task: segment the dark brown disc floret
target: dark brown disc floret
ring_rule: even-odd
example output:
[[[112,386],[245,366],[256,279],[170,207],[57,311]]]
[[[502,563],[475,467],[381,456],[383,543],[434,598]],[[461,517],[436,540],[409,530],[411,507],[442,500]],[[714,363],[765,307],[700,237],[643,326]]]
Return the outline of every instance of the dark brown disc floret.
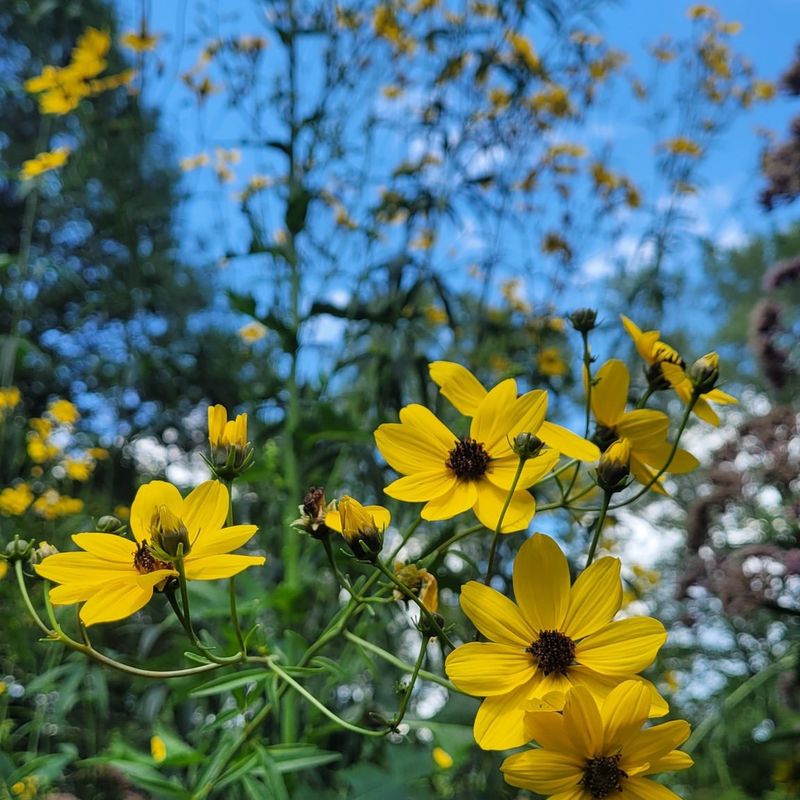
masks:
[[[134,556],[134,565],[137,571],[141,574],[147,574],[158,570],[173,569],[173,565],[156,558],[153,554],[147,542],[143,541],[138,546]]]
[[[592,798],[600,800],[623,790],[622,779],[628,777],[627,773],[620,768],[621,752],[616,755],[592,758],[587,761],[584,770],[584,775],[580,783],[591,794]]]
[[[476,480],[484,475],[491,459],[483,443],[469,437],[466,437],[456,441],[446,460],[445,465],[454,472],[457,478],[469,480]]]
[[[554,630],[544,630],[539,633],[539,638],[526,649],[537,662],[537,666],[546,675],[553,673],[566,674],[569,667],[574,665],[574,661],[576,646],[574,641],[560,631]]]

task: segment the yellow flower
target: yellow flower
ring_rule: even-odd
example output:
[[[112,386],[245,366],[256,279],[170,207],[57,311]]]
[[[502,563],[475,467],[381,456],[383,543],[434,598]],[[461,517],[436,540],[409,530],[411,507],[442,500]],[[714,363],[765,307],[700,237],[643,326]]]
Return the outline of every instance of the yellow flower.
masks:
[[[529,102],[532,110],[538,113],[549,113],[557,117],[566,117],[573,113],[573,109],[567,89],[561,85],[550,84],[540,91],[536,93],[531,97]]]
[[[621,319],[639,354],[649,367],[648,379],[659,388],[667,388],[671,385],[685,405],[690,402],[693,392],[692,382],[685,372],[686,364],[676,350],[664,342],[659,340],[660,331],[654,330],[644,332],[625,316],[621,314]],[[716,387],[710,391],[700,394],[692,411],[701,419],[715,426],[719,425],[720,419],[709,403],[711,402],[723,405],[738,403],[737,399]],[[669,365],[677,366],[680,372],[670,369]],[[658,386],[658,378],[662,380],[663,386]]]
[[[68,426],[73,424],[81,417],[75,405],[67,400],[59,399],[51,403],[48,407],[47,412],[57,423]]]
[[[22,516],[34,501],[34,496],[30,486],[26,483],[21,483],[16,486],[3,489],[0,493],[0,512],[7,515]]]
[[[554,347],[547,347],[538,352],[537,359],[537,366],[540,373],[547,376],[562,376],[566,374],[568,370],[567,364],[562,357],[558,348]]]
[[[167,758],[167,749],[163,739],[159,736],[155,735],[151,737],[150,744],[151,756],[156,763],[161,763]]]
[[[651,694],[640,682],[625,681],[611,691],[601,703],[584,686],[577,686],[569,692],[563,713],[542,712],[529,714],[526,730],[528,737],[536,740],[541,746],[509,757],[500,765],[506,781],[512,785],[561,800],[594,800],[617,796],[623,800],[681,800],[675,793],[646,777],[659,772],[685,769],[692,766],[693,760],[688,754],[675,749],[689,737],[690,725],[682,720],[671,721],[642,730],[650,712]]]
[[[50,420],[43,418],[30,418],[28,422],[30,428],[43,439],[49,436],[53,429],[53,424]]]
[[[390,513],[386,508],[376,505],[364,506],[357,500],[345,494],[339,501],[335,510],[328,510],[325,516],[325,525],[341,534],[356,557],[372,561],[382,549],[384,532],[390,521]]]
[[[62,465],[68,477],[77,481],[87,481],[92,474],[93,464],[89,461],[83,459],[69,458],[64,461]]]
[[[160,37],[152,34],[143,28],[138,32],[130,31],[124,34],[120,39],[121,44],[131,50],[138,53],[153,51]]]
[[[109,34],[89,26],[79,38],[75,47],[72,51],[70,66],[81,78],[93,78],[105,69],[107,64],[105,57],[110,49],[111,41]]]
[[[247,413],[237,415],[235,419],[229,421],[226,408],[221,405],[208,406],[208,420],[209,442],[212,449],[226,449],[230,447],[243,448],[247,447]]]
[[[62,147],[52,151],[39,153],[33,158],[24,162],[20,171],[20,175],[23,180],[29,180],[46,172],[62,167],[66,162],[69,156],[70,152],[69,148]]]
[[[103,460],[108,459],[110,455],[109,451],[105,448],[99,447],[89,448],[86,452],[88,456],[96,460]]]
[[[28,434],[27,443],[27,451],[29,456],[35,463],[40,464],[53,459],[60,451],[58,446],[51,444],[36,433],[32,432]]]
[[[631,446],[627,437],[615,441],[602,453],[597,470],[597,482],[600,487],[607,492],[615,492],[623,490],[628,485],[629,481],[631,454]]]
[[[0,387],[0,410],[11,409],[17,406],[21,399],[21,395],[20,390],[16,387]]]
[[[52,520],[77,514],[83,510],[84,504],[81,499],[61,495],[54,489],[49,489],[42,495],[35,500],[32,507],[35,512],[46,520]]]
[[[447,324],[448,320],[447,312],[442,308],[435,306],[427,306],[422,310],[427,321],[432,325],[442,325]]]
[[[441,769],[450,769],[454,763],[452,756],[442,748],[437,746],[432,751],[432,758],[437,767]]]
[[[251,321],[238,330],[239,336],[245,344],[252,344],[264,338],[267,333],[267,328],[261,323],[257,321]]]
[[[691,20],[706,18],[714,18],[719,14],[714,7],[707,5],[697,4],[690,7],[687,11],[687,15]]]
[[[512,48],[515,57],[524,63],[527,68],[533,72],[537,72],[540,67],[540,62],[529,39],[525,35],[512,31],[507,34],[507,38]]]
[[[265,557],[238,555],[231,552],[245,544],[258,530],[253,524],[224,527],[229,505],[228,490],[219,482],[209,481],[198,486],[184,499],[173,485],[160,481],[153,481],[140,487],[132,504],[130,523],[136,542],[112,534],[92,532],[75,534],[72,538],[81,551],[52,555],[34,567],[40,576],[60,584],[50,590],[50,600],[57,605],[83,603],[79,616],[86,625],[123,619],[135,613],[148,603],[155,589],[161,589],[169,578],[179,576],[173,560],[160,560],[154,553],[155,541],[186,540],[187,546],[184,561],[186,576],[189,580],[214,580],[234,576],[248,567],[264,564]],[[162,546],[157,555],[165,556]]]
[[[7,684],[3,681],[0,680],[0,697],[7,691]],[[0,562],[7,571],[7,562],[4,560]],[[3,571],[3,575],[5,575],[5,571]]]
[[[598,370],[591,393],[591,409],[597,424],[594,439],[602,450],[606,450],[615,440],[625,438],[630,444],[630,469],[635,479],[643,485],[649,484],[654,476],[666,463],[672,448],[666,439],[669,423],[668,417],[660,411],[642,409],[625,412],[630,382],[630,376],[626,365],[618,359],[610,359]],[[684,449],[678,447],[667,471],[672,474],[683,474],[693,470],[699,465],[697,459]],[[651,488],[658,493],[665,494],[662,476]]]
[[[180,169],[185,172],[192,171],[201,167],[206,166],[211,162],[207,153],[201,153],[194,156],[182,158],[179,163]]]
[[[660,146],[669,153],[675,155],[685,155],[693,158],[697,158],[701,156],[703,152],[701,148],[697,143],[685,136],[679,136],[663,141]]]
[[[560,710],[566,694],[572,686],[582,686],[602,701],[618,683],[632,678],[643,683],[650,699],[649,711],[655,716],[665,714],[669,709],[652,684],[635,675],[652,663],[667,634],[659,621],[648,617],[634,617],[612,622],[623,601],[619,559],[604,556],[585,570],[570,588],[569,563],[553,539],[537,533],[520,548],[513,566],[513,582],[516,604],[487,585],[472,580],[461,588],[461,609],[489,641],[464,644],[452,652],[446,660],[446,673],[459,689],[469,694],[486,697],[476,716],[473,729],[476,740],[483,749],[505,749],[520,746],[531,738],[525,727],[525,712],[539,709]]]
[[[4,559],[0,559],[0,580],[2,580],[6,575],[8,571],[8,562]],[[0,696],[5,692],[6,686],[4,682],[0,680]]]
[[[120,519],[120,520],[125,521],[129,519],[131,510],[129,506],[123,505],[118,505],[114,508],[113,515]]]
[[[38,780],[36,776],[30,775],[12,784],[11,789],[12,795],[20,800],[35,800],[38,788]]]

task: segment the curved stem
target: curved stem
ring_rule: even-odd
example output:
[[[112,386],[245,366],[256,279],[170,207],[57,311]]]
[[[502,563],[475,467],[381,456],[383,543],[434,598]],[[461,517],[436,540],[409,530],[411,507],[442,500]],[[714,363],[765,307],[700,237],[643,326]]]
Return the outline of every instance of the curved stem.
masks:
[[[32,603],[25,583],[21,560],[15,560],[14,568],[18,584],[23,601],[34,622],[46,636],[51,637],[54,635],[54,631],[47,627],[38,614]]]
[[[423,634],[418,656],[412,671],[409,683],[404,693],[399,707],[396,714],[389,723],[389,728],[395,732],[405,716],[410,698],[419,675],[422,664],[426,654],[429,638],[427,635]]]
[[[241,628],[238,612],[235,584],[235,576],[230,576],[228,587],[229,597],[229,609],[236,639],[241,654],[246,653],[246,646]],[[228,492],[228,509],[226,523],[228,527],[233,526],[234,522],[233,507],[233,479],[225,481]]]
[[[509,490],[500,513],[497,524],[495,529],[488,561],[487,570],[483,583],[489,585],[492,576],[498,541],[504,519],[520,478],[525,463],[527,459],[520,456],[518,461],[517,468]]]
[[[608,491],[605,491],[599,515],[595,525],[594,531],[587,557],[587,561],[584,569],[588,568],[592,563],[598,544],[609,506],[610,500],[612,493]]]

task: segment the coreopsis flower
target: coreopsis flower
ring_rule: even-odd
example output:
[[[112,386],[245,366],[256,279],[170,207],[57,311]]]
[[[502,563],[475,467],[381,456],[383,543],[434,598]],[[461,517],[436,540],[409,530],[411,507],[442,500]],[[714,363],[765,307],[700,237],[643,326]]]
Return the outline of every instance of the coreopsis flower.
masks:
[[[653,685],[636,675],[651,664],[667,636],[661,623],[650,617],[633,617],[612,622],[623,601],[619,559],[604,556],[585,570],[571,587],[568,562],[555,541],[542,534],[536,534],[521,547],[512,568],[515,603],[485,584],[471,581],[463,586],[460,599],[462,610],[489,641],[465,643],[452,652],[446,660],[446,673],[457,687],[468,694],[485,697],[474,721],[474,738],[483,749],[505,749],[520,746],[531,739],[525,725],[526,712],[539,709],[561,710],[567,692],[574,686],[584,687],[600,701],[620,682],[631,679],[642,682],[650,699],[649,713],[658,717],[669,709]]]
[[[630,375],[625,364],[617,359],[610,359],[597,371],[591,393],[591,409],[597,424],[594,438],[603,452],[616,440],[625,438],[630,444],[630,470],[636,480],[645,485],[650,484],[653,478],[667,463],[672,447],[666,440],[669,423],[668,417],[663,412],[647,409],[625,410],[630,382]],[[699,464],[698,460],[684,449],[678,447],[666,471],[673,474],[681,474],[694,470]],[[660,478],[650,487],[658,493],[666,494],[662,485],[664,481]]]
[[[208,425],[211,459],[207,462],[216,475],[224,479],[233,479],[239,476],[252,465],[254,457],[253,449],[247,439],[247,414],[238,414],[235,419],[229,421],[227,411],[223,405],[208,406]]]
[[[568,368],[567,364],[563,358],[560,351],[557,347],[545,347],[537,355],[537,365],[538,369],[543,375],[560,377],[564,375],[568,372]]]
[[[149,32],[143,25],[138,32],[130,31],[121,36],[120,43],[125,47],[137,53],[149,52],[154,51],[160,37]]]
[[[626,316],[621,315],[621,319],[639,354],[649,367],[648,378],[654,388],[663,389],[672,387],[684,403],[688,404],[692,399],[694,388],[689,376],[685,374],[686,363],[677,351],[669,345],[659,339],[660,331],[654,330],[644,332]],[[709,391],[701,393],[696,400],[693,411],[699,418],[715,426],[720,425],[720,419],[710,404],[711,402],[723,405],[737,403],[737,399],[716,387]],[[682,379],[677,371],[663,365],[673,364],[685,373]]]
[[[682,136],[678,136],[665,141],[661,143],[660,147],[670,154],[677,155],[683,155],[694,158],[699,158],[703,153],[702,148],[695,142],[687,137]]]
[[[246,344],[252,344],[264,338],[267,333],[267,328],[261,323],[257,321],[252,321],[239,329],[238,333],[242,341]]]
[[[17,516],[23,515],[34,501],[34,495],[32,489],[28,484],[23,482],[11,487],[4,488],[0,493],[0,512],[6,515]]]
[[[24,180],[29,180],[46,172],[60,168],[66,163],[70,153],[69,148],[61,147],[52,151],[39,153],[33,158],[24,162],[20,171],[20,177]]]
[[[598,800],[611,797],[623,800],[680,800],[678,795],[647,777],[659,772],[682,770],[692,766],[693,760],[688,754],[675,749],[687,739],[690,733],[689,724],[681,719],[642,729],[650,713],[651,698],[647,687],[638,682],[626,681],[614,688],[601,703],[584,687],[578,686],[570,690],[562,713],[542,712],[528,714],[525,733],[540,744],[540,749],[531,749],[506,758],[500,768],[506,781],[514,786],[527,789],[556,800]]]
[[[75,405],[69,401],[64,399],[60,399],[50,403],[47,409],[47,414],[58,423],[67,426],[73,425],[81,417]]]
[[[611,493],[621,491],[628,485],[629,481],[631,453],[631,446],[628,439],[622,438],[614,442],[602,453],[597,470],[597,483],[605,491]]]
[[[150,746],[151,756],[156,763],[161,763],[166,760],[167,754],[166,744],[160,736],[155,735],[151,737]]]
[[[208,481],[197,487],[184,500],[175,486],[162,481],[153,481],[140,487],[132,504],[130,522],[135,542],[110,533],[89,532],[74,534],[72,539],[82,550],[53,555],[34,567],[40,576],[61,585],[50,589],[50,601],[56,605],[83,603],[79,616],[86,626],[122,619],[135,613],[148,603],[154,591],[163,589],[169,580],[179,575],[175,561],[178,556],[178,543],[183,546],[182,557],[187,580],[213,580],[231,577],[250,567],[264,564],[265,557],[240,555],[232,552],[246,543],[258,530],[253,524],[224,527],[230,500],[227,489],[218,481]]]
[[[432,753],[432,758],[437,767],[444,770],[449,769],[454,765],[454,758],[445,750],[438,746],[433,748]]]
[[[345,494],[338,502],[336,508],[328,511],[325,516],[325,525],[341,534],[356,558],[372,562],[376,559],[383,546],[383,534],[390,521],[390,512],[386,508],[379,506],[364,506],[357,500]]]

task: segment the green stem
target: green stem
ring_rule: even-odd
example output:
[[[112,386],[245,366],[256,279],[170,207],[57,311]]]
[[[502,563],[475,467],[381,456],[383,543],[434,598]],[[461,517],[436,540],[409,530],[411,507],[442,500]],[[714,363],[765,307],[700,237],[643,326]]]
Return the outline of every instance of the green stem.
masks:
[[[636,409],[640,409],[644,408],[647,402],[655,390],[652,386],[648,385],[647,389],[640,399],[636,405]]]
[[[489,586],[493,572],[498,541],[504,519],[520,478],[523,469],[527,459],[520,456],[518,461],[517,468],[510,488],[505,500],[495,529],[488,561],[487,570],[483,583]]]
[[[588,332],[582,330],[581,334],[583,346],[583,355],[582,360],[586,378],[585,425],[584,438],[588,439],[591,419],[591,401],[593,385],[593,380],[591,372],[592,356],[589,341]],[[580,470],[581,462],[576,459],[575,468],[567,488],[562,494],[562,504],[569,504],[569,496],[576,483]]]
[[[230,614],[235,634],[236,639],[239,649],[242,654],[246,654],[246,646],[241,628],[238,612],[235,584],[235,576],[231,576],[228,585]],[[226,481],[229,497],[228,510],[226,524],[228,527],[233,526],[234,521],[233,508],[233,479]]]
[[[610,500],[612,493],[605,490],[600,512],[595,527],[588,553],[585,568],[588,568],[592,562],[596,551],[609,506]]]
[[[389,563],[393,563],[402,549],[421,523],[423,518],[420,515],[408,528],[403,535],[400,542],[388,558]]]
[[[389,723],[389,727],[392,731],[396,731],[404,717],[423,662],[426,654],[429,638],[423,634],[418,656],[412,671],[408,686],[407,686],[396,714]]]
[[[457,533],[443,542],[423,554],[419,560],[425,565],[429,564],[437,558],[442,552],[463,539],[479,531],[486,530],[482,524],[478,524]]]
[[[35,623],[46,636],[51,637],[54,635],[54,631],[47,627],[38,614],[33,605],[27,590],[24,578],[21,560],[17,559],[14,564],[14,568],[18,584],[23,601],[28,611]]]
[[[348,722],[340,718],[313,695],[309,692],[298,682],[274,663],[270,662],[268,666],[274,673],[327,717],[335,723],[345,729],[362,735],[374,737],[381,737],[385,735],[385,731],[367,729]]]

